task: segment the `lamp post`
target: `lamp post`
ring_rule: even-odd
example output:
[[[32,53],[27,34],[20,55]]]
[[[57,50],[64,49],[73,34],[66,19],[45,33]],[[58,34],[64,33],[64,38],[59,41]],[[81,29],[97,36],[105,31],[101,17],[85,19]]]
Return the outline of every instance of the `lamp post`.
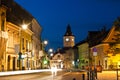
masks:
[[[40,63],[40,66],[38,67],[43,68],[45,66],[43,65],[47,63],[46,62],[45,58],[46,54],[45,56],[46,52],[45,48],[48,43],[48,40],[45,40],[41,42],[41,53],[39,54],[40,60],[39,58],[40,62],[39,60]]]
[[[97,48],[95,46],[93,49],[94,62],[94,78],[96,78],[95,80],[97,79],[97,74],[96,62],[97,52]]]

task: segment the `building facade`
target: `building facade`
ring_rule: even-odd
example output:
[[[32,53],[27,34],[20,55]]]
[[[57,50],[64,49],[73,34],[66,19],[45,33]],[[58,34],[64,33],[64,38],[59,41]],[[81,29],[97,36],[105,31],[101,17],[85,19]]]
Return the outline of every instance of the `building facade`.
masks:
[[[89,60],[89,45],[87,41],[88,40],[84,40],[75,45],[78,49],[77,48],[79,56],[77,60],[78,65],[79,63],[78,68],[81,69],[86,69],[84,68],[90,64],[88,64]]]
[[[120,63],[119,60],[119,55],[120,51],[119,48],[120,50],[119,37],[119,30],[120,30],[119,26],[118,26],[114,24],[110,29],[111,30],[107,30],[103,29],[100,31],[89,32],[89,40],[88,38],[90,53],[89,52],[91,60],[92,61],[90,61],[93,66],[95,65],[96,66],[102,66],[102,69],[105,70],[110,70],[119,68]]]
[[[42,50],[42,46],[41,43],[42,45],[41,37],[40,39],[42,29],[39,23],[34,19],[32,21],[32,29],[31,29],[33,33],[34,33],[32,37],[33,51],[34,55],[33,53],[34,59],[34,64],[33,62],[34,66],[35,69],[41,68],[41,63],[40,65],[41,59],[41,58],[43,55],[41,57],[41,54],[44,54]]]
[[[0,15],[1,13],[0,18],[0,43],[1,41],[0,46],[0,52],[1,50],[0,55],[0,71],[4,71],[4,68],[6,68],[6,63],[5,65],[6,59],[6,49],[8,38],[8,36],[6,24],[6,15],[7,7],[5,6],[0,6]]]
[[[61,69],[64,68],[64,64],[65,66],[64,61],[64,56],[62,54],[58,53],[54,54],[56,55],[53,55],[51,60],[50,61],[50,68],[55,67],[57,67],[57,69]]]
[[[104,62],[104,69],[115,69],[120,68],[120,65],[119,67],[120,63],[120,57],[119,59],[120,55],[120,49],[119,36],[120,32],[119,29],[120,31],[120,26],[116,25],[113,25],[108,35],[103,41],[108,47],[107,48],[104,53],[105,53],[105,57],[103,58]]]
[[[30,14],[25,10],[18,4],[12,0],[1,0],[0,9],[0,31],[1,36],[0,37],[1,41],[0,50],[1,48],[0,57],[0,71],[11,71],[15,70],[30,69],[36,69],[38,64],[37,65],[39,57],[38,56],[41,49],[41,41],[40,39],[41,27],[32,15]],[[27,24],[27,26],[28,28],[24,30],[22,27],[23,24]],[[36,32],[35,30],[36,28]]]

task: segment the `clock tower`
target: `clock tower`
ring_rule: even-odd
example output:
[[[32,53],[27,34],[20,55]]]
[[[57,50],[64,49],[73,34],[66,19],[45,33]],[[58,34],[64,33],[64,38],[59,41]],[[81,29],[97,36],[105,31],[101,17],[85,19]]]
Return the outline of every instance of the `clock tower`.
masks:
[[[68,24],[65,34],[63,37],[63,41],[64,47],[73,47],[75,43],[75,39],[74,41],[75,38],[71,30],[71,28],[69,24]]]

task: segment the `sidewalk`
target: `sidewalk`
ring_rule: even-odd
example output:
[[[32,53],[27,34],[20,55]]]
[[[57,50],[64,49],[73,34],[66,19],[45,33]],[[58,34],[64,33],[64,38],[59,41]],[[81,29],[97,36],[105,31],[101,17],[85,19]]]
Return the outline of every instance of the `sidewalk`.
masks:
[[[102,72],[97,74],[98,76],[98,80],[117,80],[117,75],[116,71],[102,71]],[[120,75],[120,70],[119,73]]]

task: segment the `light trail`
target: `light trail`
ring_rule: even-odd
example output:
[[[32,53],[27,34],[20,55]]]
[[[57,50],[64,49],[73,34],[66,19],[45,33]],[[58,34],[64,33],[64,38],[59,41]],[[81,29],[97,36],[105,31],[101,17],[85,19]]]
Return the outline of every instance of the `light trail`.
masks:
[[[20,74],[22,74],[35,73],[40,72],[49,72],[50,71],[51,73],[52,69],[41,69],[39,70],[27,70],[15,71],[10,71],[4,72],[0,72],[0,76],[15,75]],[[57,71],[61,71],[63,69],[57,69]]]

